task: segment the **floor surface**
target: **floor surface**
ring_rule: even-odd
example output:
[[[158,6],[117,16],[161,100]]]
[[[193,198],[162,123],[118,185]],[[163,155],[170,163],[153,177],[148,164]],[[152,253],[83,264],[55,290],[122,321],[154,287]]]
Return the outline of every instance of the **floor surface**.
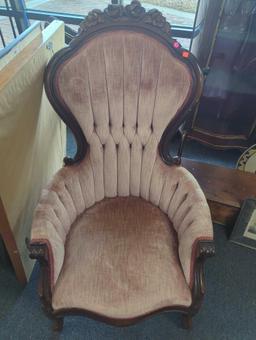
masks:
[[[198,315],[194,317],[193,330],[189,331],[181,329],[180,315],[176,313],[163,313],[141,322],[133,326],[122,328],[113,327],[84,317],[66,317],[62,334],[54,334],[51,330],[51,323],[43,313],[41,309],[39,300],[36,290],[38,275],[38,268],[36,267],[29,283],[12,308],[5,317],[0,320],[0,340],[23,340],[32,339],[40,340],[53,339],[76,340],[177,340],[256,340],[255,326],[256,318],[256,296],[255,292],[256,264],[256,251],[232,244],[227,239],[224,228],[215,225],[216,256],[208,260],[206,264],[206,279],[207,283],[205,301]]]

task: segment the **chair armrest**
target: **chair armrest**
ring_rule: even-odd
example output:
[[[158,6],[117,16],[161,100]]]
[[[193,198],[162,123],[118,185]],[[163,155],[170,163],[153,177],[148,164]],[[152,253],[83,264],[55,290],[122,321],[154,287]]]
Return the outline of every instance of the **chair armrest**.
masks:
[[[92,170],[89,159],[77,165],[67,166],[58,171],[48,186],[43,191],[34,213],[31,231],[31,240],[28,245],[30,253],[30,257],[37,259],[43,264],[47,264],[49,268],[49,276],[52,289],[58,278],[64,261],[65,249],[64,247],[67,235],[71,226],[77,217],[89,206],[95,203],[94,192],[94,186]]]
[[[178,241],[178,250],[180,261],[187,284],[192,288],[194,280],[195,262],[196,258],[205,254],[212,253],[207,247],[201,247],[202,244],[207,244],[201,242],[209,242],[213,241],[213,229],[210,212],[205,196],[196,180],[190,172],[181,166],[169,166],[163,163],[161,159],[157,159],[156,164],[154,168],[149,196],[150,201],[167,214],[177,233]]]
[[[54,265],[54,259],[53,252],[54,246],[46,239],[40,239],[34,240],[30,242],[28,238],[26,238],[26,244],[29,251],[29,255],[31,259],[35,259],[40,263],[41,269],[44,273],[43,278],[41,275],[41,280],[39,288],[39,296],[46,298],[47,301],[50,301],[54,284],[54,276],[55,272],[60,272],[61,266],[60,266],[59,270],[57,269],[58,265],[56,262]],[[60,256],[56,250],[55,252],[55,259],[61,259],[61,263],[65,255]],[[61,251],[62,253],[65,247],[61,247]]]
[[[64,242],[60,238],[55,228],[49,221],[41,219],[39,220],[35,219],[33,223],[31,237],[31,241],[27,241],[27,246],[30,254],[30,258],[38,260],[41,266],[47,267],[47,274],[49,281],[50,287],[51,292],[57,280],[63,264],[64,258]]]
[[[189,180],[184,180],[184,183],[179,186],[180,193],[178,197],[185,197],[187,198],[175,207],[176,211],[172,217],[173,224],[177,232],[179,245],[178,247],[179,257],[186,280],[190,288],[193,288],[195,276],[195,264],[197,259],[202,259],[214,255],[213,232],[213,228],[210,211],[205,197],[196,180],[189,175],[185,175],[189,177]]]
[[[205,259],[209,257],[211,257],[215,255],[215,245],[213,241],[214,240],[198,240],[200,241],[196,242],[195,248],[196,248],[195,254],[195,258],[198,259]]]
[[[180,226],[181,230],[178,233],[178,239],[179,245],[178,249],[179,255],[180,260],[187,283],[192,288],[194,282],[195,268],[195,264],[197,259],[202,259],[214,255],[213,235],[211,219],[207,216],[203,216],[202,211],[198,217],[196,216],[197,212],[197,208],[195,206],[191,214],[192,215],[194,209],[194,220],[190,225],[189,223],[185,226]],[[207,215],[207,206],[203,207],[202,205],[201,209],[205,211],[205,215]]]

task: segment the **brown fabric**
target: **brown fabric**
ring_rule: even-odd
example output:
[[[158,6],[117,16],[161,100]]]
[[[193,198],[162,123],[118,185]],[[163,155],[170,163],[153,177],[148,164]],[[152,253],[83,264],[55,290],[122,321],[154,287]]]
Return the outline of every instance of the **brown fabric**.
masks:
[[[180,267],[176,234],[166,215],[158,208],[140,198],[129,197],[125,198],[105,199],[90,208],[76,220],[71,229],[66,242],[64,264],[53,293],[53,306],[54,310],[65,308],[81,308],[114,318],[126,318],[139,316],[166,306],[180,305],[189,306],[191,302],[191,294]]]

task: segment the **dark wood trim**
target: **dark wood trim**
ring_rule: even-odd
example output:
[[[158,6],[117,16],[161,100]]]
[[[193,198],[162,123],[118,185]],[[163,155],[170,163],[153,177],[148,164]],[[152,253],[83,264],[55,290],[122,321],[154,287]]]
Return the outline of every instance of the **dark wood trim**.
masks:
[[[256,193],[256,174],[246,172],[231,168],[226,168],[214,165],[183,158],[182,161],[182,166],[183,166],[192,173],[199,183],[208,201],[215,202],[227,206],[239,209],[246,198],[255,197]]]
[[[103,12],[99,10],[94,10],[89,13],[85,20],[81,23],[79,33],[71,42],[69,46],[57,52],[50,61],[46,69],[44,81],[47,95],[52,105],[57,113],[73,132],[77,145],[77,153],[73,159],[65,158],[64,161],[66,165],[70,165],[79,162],[85,157],[88,146],[88,144],[82,130],[76,119],[59,94],[58,87],[56,81],[58,73],[62,64],[73,56],[82,46],[101,33],[109,31],[122,30],[127,30],[139,32],[146,34],[158,40],[168,48],[171,54],[184,63],[189,68],[192,79],[192,86],[188,97],[182,108],[180,109],[165,130],[159,144],[159,152],[163,160],[168,164],[175,164],[178,162],[170,156],[168,148],[169,142],[180,126],[189,115],[193,114],[193,109],[199,100],[200,96],[202,92],[203,78],[201,70],[194,56],[188,52],[187,58],[183,56],[183,52],[187,52],[176,40],[172,38],[170,25],[158,10],[150,10],[147,13],[138,0],[133,0],[131,4],[126,6],[116,5],[109,5]]]
[[[42,304],[44,308],[44,311],[48,317],[53,318],[52,314],[53,312],[51,301],[52,301],[52,290],[51,265],[52,267],[49,244],[43,241],[39,243],[30,242],[28,238],[26,238],[26,244],[29,251],[29,257],[34,260],[38,260],[40,267],[40,277],[39,282],[38,291]]]
[[[192,287],[192,303],[190,307],[183,315],[183,319],[182,320],[184,329],[192,329],[192,317],[200,310],[203,300],[205,292],[204,264],[206,259],[215,255],[215,246],[213,240],[200,240],[196,242],[195,255],[193,273],[194,275]]]
[[[231,227],[234,226],[236,220],[239,214],[240,210],[240,208],[228,205],[221,203],[208,200],[209,208],[210,206],[211,215],[213,222],[219,224],[223,225],[227,227]]]
[[[77,315],[88,317],[97,321],[103,322],[109,325],[120,327],[124,327],[133,325],[139,322],[155,315],[159,314],[163,312],[178,312],[182,314],[190,315],[190,307],[180,306],[173,306],[169,307],[167,306],[140,316],[134,318],[124,319],[111,318],[104,315],[101,315],[87,310],[75,308],[69,309],[65,309],[54,311],[53,315],[57,318],[63,318],[67,316]]]
[[[204,271],[203,269],[205,260],[209,257],[215,256],[215,246],[213,240],[201,240],[197,242],[196,251],[196,256],[194,268],[194,280],[192,290],[192,303],[189,314],[193,316],[198,312],[201,306],[205,292],[205,286]]]
[[[179,129],[184,123],[186,120],[190,119],[193,115],[194,110],[198,103],[202,93],[203,87],[203,75],[198,63],[195,57],[191,53],[190,56],[187,60],[187,64],[191,72],[192,78],[192,86],[188,100],[184,104],[177,113],[176,115],[168,125],[163,134],[159,144],[159,153],[166,164],[171,165],[176,164],[180,164],[181,160],[182,150],[182,145],[180,147],[181,151],[178,157],[171,157],[169,150],[170,142]],[[187,130],[183,128],[182,134],[187,138]],[[184,140],[182,138],[182,143],[183,145]]]
[[[12,264],[14,270],[18,281],[23,285],[27,284],[27,280],[23,265],[20,256],[20,254],[9,223],[1,197],[0,198],[0,235],[2,238],[6,248],[8,254]]]
[[[46,315],[54,321],[53,328],[56,331],[61,331],[63,324],[63,317],[71,315],[79,315],[86,316],[105,323],[117,326],[128,326],[138,322],[146,318],[165,311],[170,311],[179,312],[186,315],[191,318],[198,312],[203,300],[205,289],[205,284],[203,268],[204,263],[207,257],[214,256],[215,252],[214,242],[209,240],[201,240],[196,243],[194,273],[194,277],[192,289],[192,302],[191,306],[167,306],[137,317],[124,319],[112,318],[87,310],[76,308],[53,310],[51,303],[52,294],[51,293],[50,274],[49,276],[50,269],[48,245],[41,243],[36,244],[32,242],[31,244],[27,238],[27,246],[30,253],[30,258],[39,260],[41,272],[41,276],[39,289],[39,293]]]
[[[55,318],[53,321],[53,331],[58,332],[59,332],[63,329],[64,319],[65,318]]]
[[[231,168],[227,168],[183,158],[182,161],[182,165],[193,174],[203,191],[208,201],[212,216],[212,220],[216,223],[222,224],[229,228],[233,226],[244,200],[248,198],[252,198],[256,196],[256,174],[246,172]]]
[[[217,150],[238,149],[242,151],[246,150],[249,147],[253,144],[253,141],[245,136],[234,136],[230,135],[220,136],[221,135],[207,133],[203,131],[195,129],[192,128],[189,132],[188,135],[188,139],[195,140],[205,145]]]

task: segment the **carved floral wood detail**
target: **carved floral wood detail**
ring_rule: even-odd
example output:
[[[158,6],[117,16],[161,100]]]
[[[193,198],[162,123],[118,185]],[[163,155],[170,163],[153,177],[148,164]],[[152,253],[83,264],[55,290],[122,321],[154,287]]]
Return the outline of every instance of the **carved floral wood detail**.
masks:
[[[80,25],[79,35],[82,32],[86,32],[90,27],[101,24],[111,22],[116,19],[126,21],[130,21],[132,20],[146,24],[152,25],[159,28],[165,33],[171,35],[171,26],[166,20],[162,13],[156,9],[149,10],[148,12],[142,7],[140,2],[136,0],[133,0],[130,5],[122,6],[124,5],[110,5],[103,11],[96,9],[92,10],[85,19]]]

